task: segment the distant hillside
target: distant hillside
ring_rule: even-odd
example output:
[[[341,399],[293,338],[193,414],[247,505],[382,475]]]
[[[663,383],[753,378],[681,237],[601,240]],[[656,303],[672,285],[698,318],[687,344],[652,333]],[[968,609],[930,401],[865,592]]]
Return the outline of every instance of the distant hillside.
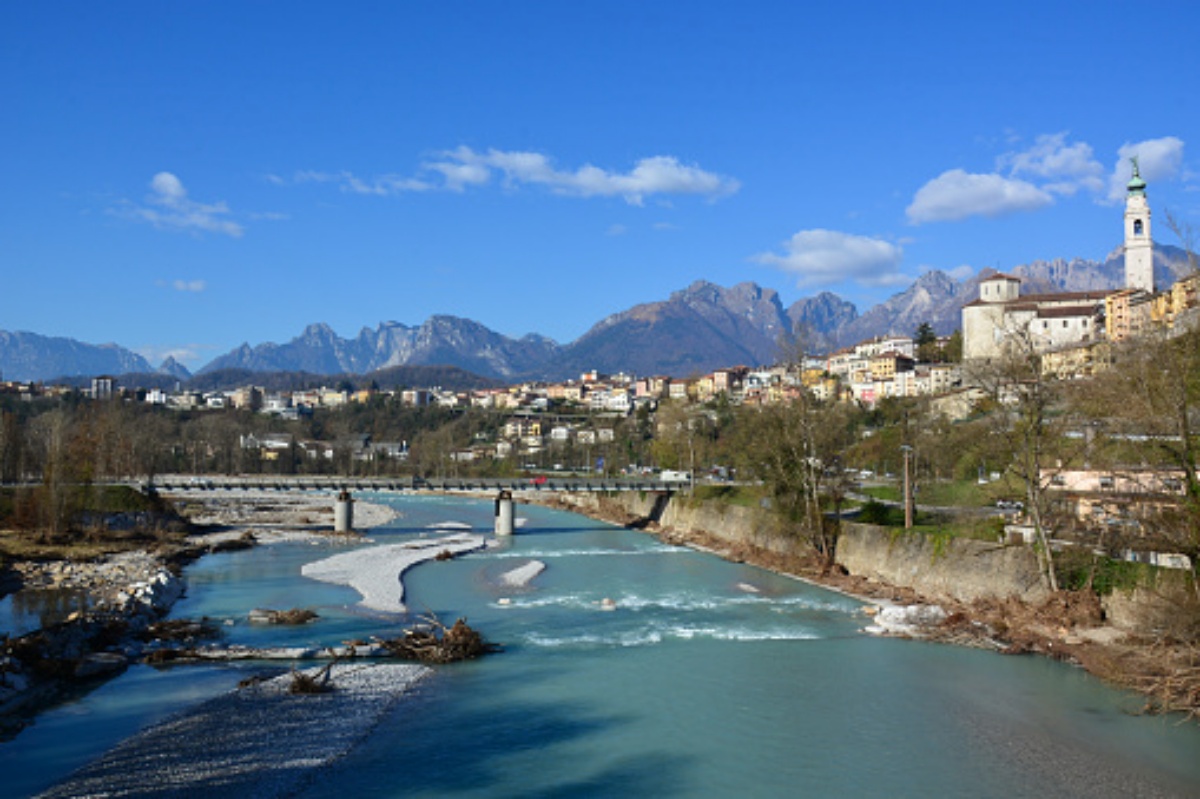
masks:
[[[595,325],[577,341],[565,348],[550,370],[561,376],[572,376],[592,368],[608,372],[625,371],[641,375],[662,374],[680,376],[709,371],[722,366],[763,364],[776,359],[780,336],[792,326],[775,291],[744,282],[728,289],[700,280],[684,290],[673,293],[667,301],[644,304],[608,317]]]
[[[841,333],[858,318],[857,308],[851,303],[829,292],[822,292],[816,296],[797,301],[786,311],[794,332],[810,351],[829,352],[839,348]]]
[[[1124,258],[1122,248],[1118,246],[1102,262],[1078,258],[1069,260],[1059,259],[1048,261],[1037,261],[1011,269],[1007,272],[1022,279],[1022,293],[1049,293],[1067,291],[1090,291],[1117,288],[1124,283]],[[1160,288],[1169,286],[1185,275],[1190,269],[1186,251],[1176,247],[1156,244],[1153,252],[1155,283]]]
[[[938,270],[932,270],[922,275],[912,286],[855,318],[846,317],[845,321],[822,331],[831,348],[849,346],[876,336],[895,334],[913,335],[921,322],[929,322],[938,334],[945,335],[961,327],[961,308],[978,297],[980,279],[994,271],[987,269],[965,280],[957,280]],[[1069,260],[1036,261],[1007,270],[1008,274],[1021,278],[1023,294],[1115,289],[1124,283],[1124,260],[1122,248],[1118,247],[1102,261],[1078,258]],[[1156,244],[1154,250],[1156,286],[1168,287],[1191,270],[1186,251],[1175,247]]]
[[[357,377],[399,367],[444,367],[446,372],[395,372],[399,384],[472,387],[472,378],[511,384],[524,379],[564,379],[589,370],[683,377],[724,366],[765,364],[775,361],[782,333],[800,333],[811,351],[826,352],[884,334],[913,335],[920,324],[929,322],[940,335],[960,327],[962,306],[976,299],[982,272],[962,281],[934,269],[921,275],[912,286],[861,314],[854,305],[826,291],[784,309],[776,291],[747,282],[727,288],[700,280],[660,301],[640,304],[599,321],[577,340],[564,346],[535,333],[514,340],[471,320],[453,316],[433,316],[417,327],[387,321],[350,339],[340,338],[327,324],[312,324],[287,343],[245,344],[213,360],[193,379],[179,363],[169,359],[157,371],[196,386],[225,386],[234,378],[263,385],[262,373],[289,374],[284,380],[326,383],[338,375]],[[142,357],[115,345],[89,345],[69,340],[0,331],[0,368],[7,379],[48,380],[64,376],[154,372]],[[1084,259],[1037,261],[1006,270],[1022,280],[1022,294],[1119,288],[1123,281],[1123,257],[1120,247],[1101,262]],[[1155,245],[1156,283],[1167,287],[1190,269],[1185,252],[1175,247]]]
[[[348,383],[356,389],[377,388],[383,390],[393,390],[417,387],[438,387],[453,391],[463,391],[504,386],[504,382],[471,373],[456,367],[444,366],[398,366],[378,370],[364,374],[341,373],[337,374],[318,374],[303,372],[258,372],[242,369],[225,369],[199,374],[184,384],[187,389],[198,391],[225,391],[248,385],[260,386],[268,391],[294,391]]]
[[[538,371],[560,348],[551,340],[536,335],[515,340],[494,332],[474,321],[451,316],[434,316],[417,328],[393,322],[382,323],[374,330],[365,327],[355,339],[341,339],[327,324],[310,324],[299,336],[284,344],[267,343],[254,346],[245,344],[207,364],[200,372],[237,368],[255,371],[305,371],[317,374],[361,374],[393,366],[450,365],[475,373],[507,379]]]
[[[42,381],[64,377],[109,374],[113,375],[130,372],[152,372],[153,368],[143,357],[115,344],[92,345],[67,338],[49,337],[22,331],[14,332],[0,331],[0,374],[5,380]]]
[[[928,321],[939,335],[948,334],[960,326],[962,306],[977,297],[977,280],[958,281],[941,271],[932,270],[921,275],[911,287],[876,306],[837,330],[836,337],[839,346],[849,346],[876,336],[895,334],[913,336],[920,324]]]
[[[233,368],[205,372],[183,381],[162,372],[114,374],[117,385],[123,387],[173,391],[177,388],[205,393],[227,391],[250,385],[258,386],[269,392],[287,392],[338,385],[344,382],[356,389],[377,388],[381,390],[393,390],[417,387],[437,387],[453,391],[465,391],[505,386],[504,382],[474,374],[456,367],[440,366],[402,366],[387,368],[364,374],[318,374],[307,372],[265,372]],[[61,384],[84,388],[90,387],[91,377],[78,376],[59,380]]]

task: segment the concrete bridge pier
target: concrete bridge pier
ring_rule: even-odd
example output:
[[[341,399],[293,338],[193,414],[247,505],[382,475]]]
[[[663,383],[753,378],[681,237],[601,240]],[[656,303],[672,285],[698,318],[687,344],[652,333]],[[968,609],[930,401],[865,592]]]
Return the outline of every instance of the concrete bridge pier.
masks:
[[[495,502],[495,525],[494,529],[497,536],[511,536],[514,532],[514,504],[511,492],[507,490],[501,490]]]
[[[353,532],[353,500],[348,489],[343,489],[337,496],[334,511],[334,532],[341,533]]]

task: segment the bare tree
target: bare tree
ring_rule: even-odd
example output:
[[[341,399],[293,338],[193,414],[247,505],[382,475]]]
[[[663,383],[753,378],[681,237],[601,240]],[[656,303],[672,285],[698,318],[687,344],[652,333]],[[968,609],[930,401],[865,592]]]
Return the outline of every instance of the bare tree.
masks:
[[[0,410],[0,482],[13,482],[21,478],[21,463],[23,459],[23,438],[19,421],[15,413],[5,410]]]
[[[76,494],[77,480],[71,455],[72,430],[69,415],[63,409],[56,409],[34,418],[29,429],[31,444],[40,456],[42,483],[38,490],[39,525],[44,533],[52,534],[66,531],[73,515],[78,506]]]
[[[1200,600],[1200,474],[1196,465],[1200,457],[1200,318],[1195,308],[1176,313],[1169,326],[1161,325],[1113,349],[1111,368],[1091,380],[1079,400],[1080,406],[1102,423],[1105,429],[1127,442],[1138,441],[1138,459],[1161,471],[1160,480],[1152,481],[1162,487],[1178,483],[1178,490],[1142,501],[1140,527],[1142,537],[1157,546],[1164,546],[1190,557],[1192,565],[1192,582],[1196,597]],[[1185,247],[1190,271],[1184,279],[1196,280],[1200,272],[1193,229],[1167,212],[1167,226]]]
[[[778,513],[798,526],[800,531],[827,569],[834,563],[840,519],[827,520],[823,511],[823,499],[832,486],[832,502],[840,505],[841,487],[837,480],[841,473],[841,455],[851,442],[848,409],[842,405],[821,403],[803,384],[804,347],[801,341],[793,339],[781,344],[782,360],[793,383],[790,401],[766,406],[756,412],[751,410],[743,421],[749,433],[745,442],[747,466],[764,484]]]
[[[1177,476],[1181,496],[1159,503],[1163,512],[1143,514],[1143,530],[1164,545],[1191,558],[1194,579],[1200,559],[1200,474],[1197,469],[1200,447],[1200,328],[1160,332],[1115,349],[1112,369],[1092,381],[1082,402],[1091,414],[1104,420],[1105,429],[1127,441],[1138,440],[1140,459]],[[1157,482],[1173,484],[1177,477],[1168,477]]]
[[[1063,383],[1043,374],[1040,354],[1029,328],[1019,327],[1006,331],[999,356],[988,361],[969,364],[966,369],[968,379],[989,394],[994,409],[990,415],[989,444],[1000,444],[1001,452],[993,454],[1023,489],[1026,516],[1032,528],[1044,576],[1051,591],[1059,590],[1050,541],[1051,505],[1050,485],[1053,467],[1060,468],[1078,454],[1079,446],[1070,444],[1065,435],[1071,419],[1063,399]]]

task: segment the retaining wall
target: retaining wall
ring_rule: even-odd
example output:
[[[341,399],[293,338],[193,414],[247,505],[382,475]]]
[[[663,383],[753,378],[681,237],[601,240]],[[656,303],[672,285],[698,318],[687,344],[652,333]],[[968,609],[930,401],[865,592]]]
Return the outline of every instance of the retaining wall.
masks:
[[[942,535],[927,535],[890,528],[859,524],[846,524],[838,544],[837,560],[848,572],[895,585],[909,587],[926,596],[966,602],[987,598],[998,599],[1014,597],[1027,602],[1038,602],[1049,596],[1034,550],[1025,545],[1008,545]]]
[[[1003,599],[1012,596],[1034,603],[1048,596],[1034,552],[1030,547],[1004,545],[947,536],[929,536],[870,525],[847,523],[839,540],[837,562],[850,573],[898,586],[905,586],[934,599],[943,598],[966,602],[983,598]],[[636,519],[648,519],[672,530],[704,532],[733,546],[745,543],[783,555],[803,555],[808,547],[798,536],[788,534],[786,527],[775,515],[761,509],[695,501],[674,495],[666,502],[660,495],[629,493],[614,495],[561,495],[564,503],[584,513],[629,523]]]

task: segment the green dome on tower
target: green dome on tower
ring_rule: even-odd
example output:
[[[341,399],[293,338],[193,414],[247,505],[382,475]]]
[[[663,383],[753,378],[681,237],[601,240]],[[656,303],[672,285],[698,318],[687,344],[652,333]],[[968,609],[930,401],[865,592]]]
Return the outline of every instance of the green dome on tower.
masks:
[[[1132,177],[1127,185],[1127,189],[1130,194],[1145,194],[1146,182],[1141,178],[1137,158],[1131,158],[1132,166]]]

